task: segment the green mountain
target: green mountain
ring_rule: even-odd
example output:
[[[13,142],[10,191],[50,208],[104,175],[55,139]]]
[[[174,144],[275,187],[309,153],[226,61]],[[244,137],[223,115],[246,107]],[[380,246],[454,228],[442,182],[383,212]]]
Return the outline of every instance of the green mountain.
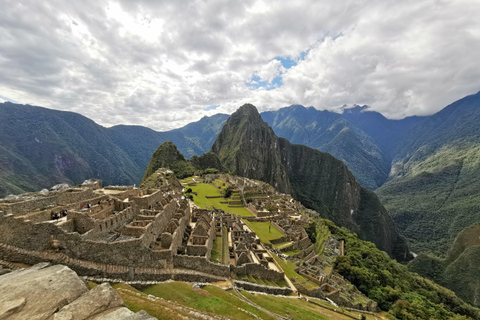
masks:
[[[185,159],[185,158],[171,141],[167,141],[159,146],[152,155],[144,174],[142,184],[154,173],[159,169],[166,168],[172,170],[179,179],[194,175],[195,172],[203,172],[207,170],[213,170],[216,172],[223,172],[224,168],[220,160],[216,154],[212,152],[207,152],[199,157],[195,155],[189,160]]]
[[[272,128],[279,137],[283,137],[296,144],[302,144],[321,151],[327,152],[344,161],[360,183],[373,190],[381,186],[388,178],[392,156],[398,137],[422,118],[416,117],[411,117],[401,120],[390,120],[376,112],[368,111],[368,107],[356,107],[344,110],[342,114],[317,110],[313,107],[307,108],[297,105],[262,113],[262,117]]]
[[[227,170],[233,174],[263,181],[270,184],[280,191],[286,193],[292,193],[292,189],[283,164],[279,147],[280,143],[278,138],[273,131],[262,119],[256,108],[252,105],[244,105],[229,117],[225,125],[216,140],[211,149],[212,152],[218,155]]]
[[[131,184],[142,171],[127,155],[127,154],[112,141],[103,127],[99,126],[92,121],[78,114],[51,110],[37,107],[17,105],[3,102],[0,106],[0,118],[2,122],[0,129],[0,195],[3,196],[11,192],[18,193],[27,190],[38,190],[59,183],[68,182],[74,184],[80,183],[88,177],[103,179],[106,183],[119,184]]]
[[[316,210],[324,217],[331,219],[337,224],[346,227],[364,239],[374,242],[377,246],[399,260],[405,260],[409,256],[407,247],[404,240],[398,234],[390,217],[373,192],[360,185],[348,168],[343,162],[326,153],[301,145],[294,145],[283,138],[278,138],[268,124],[264,122],[256,109],[253,105],[244,105],[231,115],[212,147],[212,151],[218,155],[227,170],[234,174],[264,181],[272,185],[282,192],[290,193],[298,200],[308,207]]]
[[[0,118],[2,122],[0,129],[0,197],[30,191],[36,191],[61,183],[78,184],[89,178],[98,178],[103,180],[105,184],[122,184],[126,185],[139,184],[152,154],[159,145],[166,141],[172,141],[179,146],[180,151],[188,156],[199,155],[209,150],[228,115],[219,114],[211,117],[205,117],[182,128],[166,132],[159,132],[140,126],[116,126],[109,128],[102,127],[86,117],[70,112],[57,111],[43,108],[6,102],[0,104]]]
[[[461,230],[474,223],[480,221],[480,154],[480,93],[462,99],[450,105],[435,115],[426,118],[404,135],[397,155],[393,161],[390,180],[376,191],[403,235],[408,238],[414,252],[431,252],[443,257],[455,238]]]
[[[480,274],[480,223],[476,223],[466,228],[459,233],[449,250],[445,259],[425,254],[421,254],[411,261],[408,266],[410,270],[419,274],[453,290],[456,294],[464,300],[476,306],[480,306],[480,279],[478,275]]]

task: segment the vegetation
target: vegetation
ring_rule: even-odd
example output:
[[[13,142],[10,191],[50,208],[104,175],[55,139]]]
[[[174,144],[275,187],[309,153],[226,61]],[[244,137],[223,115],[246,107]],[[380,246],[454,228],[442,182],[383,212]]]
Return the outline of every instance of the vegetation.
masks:
[[[148,294],[186,306],[197,310],[235,319],[251,319],[253,314],[264,319],[275,319],[264,312],[259,310],[240,299],[238,296],[215,286],[208,286],[198,290],[192,289],[192,284],[180,282],[158,284],[148,287],[142,290],[143,293]],[[163,319],[162,314],[150,314],[159,318]],[[130,306],[126,300],[127,305]]]
[[[329,218],[339,225],[349,228],[352,232],[356,232],[363,238],[374,242],[381,248],[399,260],[408,258],[408,252],[404,239],[399,237],[391,219],[375,194],[360,185],[344,163],[330,155],[305,146],[292,144],[285,139],[277,137],[268,125],[262,119],[255,107],[247,104],[241,107],[230,116],[211,149],[219,156],[224,166],[234,174],[264,181],[272,185],[281,192],[294,194],[296,199],[308,208],[315,209],[324,217]],[[351,213],[352,207],[356,210],[355,214]]]
[[[214,241],[213,243],[210,260],[214,262],[221,261],[222,257],[222,237],[218,236],[217,236]]]
[[[449,288],[455,291],[457,295],[466,301],[478,306],[480,305],[480,301],[478,301],[478,290],[480,290],[480,284],[478,276],[480,272],[480,223],[476,223],[463,230],[457,237],[449,250],[445,260],[429,254],[420,254],[407,265],[410,270]]]
[[[246,216],[253,216],[253,214],[243,207],[230,207],[225,202],[222,195],[216,187],[211,184],[199,183],[194,186],[188,187],[198,194],[193,196],[194,203],[200,207],[204,208],[208,208],[213,205],[216,208],[224,210],[225,212],[232,213],[245,217]]]
[[[310,290],[318,287],[317,283],[312,282],[303,276],[294,271],[298,267],[290,261],[288,260],[284,260],[280,258],[275,254],[271,253],[273,257],[283,270],[285,274],[289,279],[294,278],[295,278],[295,282],[301,283],[306,289]]]
[[[334,264],[336,270],[370,298],[378,302],[379,307],[389,312],[392,317],[398,318],[394,315],[404,315],[397,319],[422,319],[411,313],[410,307],[416,308],[419,316],[424,315],[430,315],[440,319],[449,319],[458,314],[476,319],[480,319],[479,311],[458,298],[454,293],[416,274],[409,271],[407,267],[389,258],[387,254],[377,249],[374,244],[361,240],[344,228],[337,227],[331,221],[319,219],[319,223],[327,225],[332,234],[338,238],[345,240],[346,255],[337,257]],[[402,300],[409,302],[404,304]]]
[[[252,222],[247,220],[243,220],[256,234],[260,239],[261,241],[265,243],[270,244],[270,240],[278,239],[284,236],[284,234],[268,221],[264,222]]]

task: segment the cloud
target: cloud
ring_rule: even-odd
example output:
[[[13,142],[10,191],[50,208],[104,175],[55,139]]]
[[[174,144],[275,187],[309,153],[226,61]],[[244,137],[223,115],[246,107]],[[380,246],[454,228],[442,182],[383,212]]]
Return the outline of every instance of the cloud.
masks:
[[[261,110],[272,110],[292,104],[301,104],[322,109],[335,109],[345,104],[366,104],[390,118],[431,114],[457,99],[480,90],[480,67],[477,56],[480,51],[480,4],[474,0],[452,1],[447,0],[365,1],[254,1],[228,2],[217,0],[205,2],[128,0],[114,2],[101,0],[69,1],[22,1],[0,0],[3,9],[0,13],[0,95],[14,101],[81,113],[106,126],[123,123],[143,125],[159,130],[169,130],[218,112],[231,113],[243,103],[253,103]]]

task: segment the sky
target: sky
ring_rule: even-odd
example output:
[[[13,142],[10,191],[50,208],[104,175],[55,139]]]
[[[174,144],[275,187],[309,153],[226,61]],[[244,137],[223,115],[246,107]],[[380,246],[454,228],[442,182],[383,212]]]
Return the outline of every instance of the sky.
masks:
[[[80,113],[107,127],[119,124],[143,125],[159,131],[169,130],[217,113],[231,113],[245,103],[252,103],[261,111],[274,110],[294,104],[337,112],[342,105],[365,104],[392,120],[414,115],[430,115],[464,96],[480,92],[480,0],[352,0],[234,1],[221,0],[199,1],[124,0],[120,1],[88,0],[11,1],[0,1],[0,100]]]

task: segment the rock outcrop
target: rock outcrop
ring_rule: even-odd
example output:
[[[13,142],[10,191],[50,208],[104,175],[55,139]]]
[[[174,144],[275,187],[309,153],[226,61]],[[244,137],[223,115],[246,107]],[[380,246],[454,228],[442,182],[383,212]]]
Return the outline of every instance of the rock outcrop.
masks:
[[[33,320],[72,320],[95,319],[155,319],[144,312],[134,313],[127,308],[119,296],[108,283],[102,284],[90,290],[87,285],[74,271],[63,265],[57,265],[51,266],[47,263],[41,263],[27,269],[14,271],[0,276],[0,319],[22,320],[26,319]]]

